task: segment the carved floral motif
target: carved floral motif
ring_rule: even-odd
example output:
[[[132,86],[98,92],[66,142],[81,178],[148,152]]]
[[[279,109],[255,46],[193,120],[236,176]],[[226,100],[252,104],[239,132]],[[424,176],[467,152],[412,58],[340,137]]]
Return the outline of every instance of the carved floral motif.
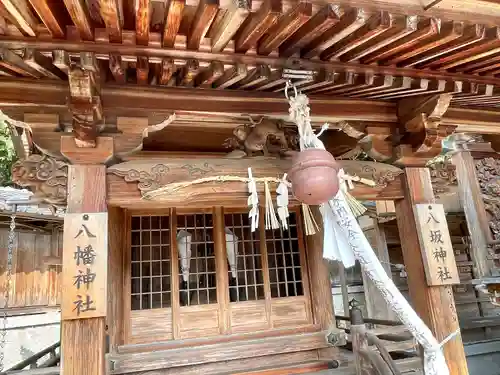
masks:
[[[457,186],[458,184],[456,173],[456,169],[454,165],[445,161],[441,161],[429,165],[429,167],[433,189],[435,194],[438,196],[441,194],[447,193],[450,191],[452,186]]]
[[[30,155],[28,158],[15,162],[12,168],[12,176],[13,182],[20,186],[29,188],[34,194],[31,200],[56,206],[65,205],[67,199],[68,167],[66,163],[55,159],[46,155]]]
[[[113,170],[113,174],[118,176],[123,177],[126,182],[138,182],[138,189],[143,193],[149,191],[154,190],[162,186],[162,178],[169,172],[170,168],[163,164],[157,164],[152,167],[150,172],[146,171],[139,171],[135,169],[125,170]]]

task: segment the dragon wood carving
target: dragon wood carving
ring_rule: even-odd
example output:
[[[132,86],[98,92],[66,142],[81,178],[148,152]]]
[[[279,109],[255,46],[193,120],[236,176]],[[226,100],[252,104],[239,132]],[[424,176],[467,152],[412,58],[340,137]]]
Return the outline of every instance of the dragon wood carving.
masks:
[[[67,199],[68,165],[64,162],[55,159],[46,155],[31,155],[27,158],[16,162],[12,167],[12,179],[14,183],[22,187],[26,187],[34,193],[31,199],[34,203],[43,203],[55,206],[65,206]]]
[[[235,150],[229,156],[250,156],[256,156],[253,154],[262,152],[264,156],[277,156],[285,154],[288,151],[294,151],[298,150],[298,133],[284,127],[283,123],[280,121],[263,118],[259,122],[255,122],[250,118],[251,124],[241,125],[234,129],[233,136],[225,141],[224,146]]]

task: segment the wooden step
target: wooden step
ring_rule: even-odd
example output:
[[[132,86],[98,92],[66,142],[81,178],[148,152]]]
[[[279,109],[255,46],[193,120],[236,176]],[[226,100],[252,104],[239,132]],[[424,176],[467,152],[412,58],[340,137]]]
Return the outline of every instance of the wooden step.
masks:
[[[297,365],[287,366],[276,368],[262,368],[257,370],[253,370],[249,372],[231,373],[231,375],[288,375],[303,374],[312,373],[328,369],[329,367],[329,363],[324,361],[314,361],[310,362]]]

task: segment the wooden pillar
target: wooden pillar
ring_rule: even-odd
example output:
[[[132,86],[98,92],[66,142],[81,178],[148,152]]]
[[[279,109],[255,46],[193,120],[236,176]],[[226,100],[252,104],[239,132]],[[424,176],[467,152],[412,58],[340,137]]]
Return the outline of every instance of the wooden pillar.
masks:
[[[333,303],[333,298],[331,288],[331,282],[328,270],[325,262],[323,259],[323,231],[321,230],[314,235],[306,236],[307,248],[307,260],[311,294],[312,298],[312,306],[314,323],[320,325],[322,329],[327,330],[333,325],[335,321]],[[314,217],[317,223],[322,223],[321,215],[318,207],[312,207]]]
[[[487,233],[485,233],[485,228],[489,228],[488,218],[487,218],[473,158],[469,151],[460,151],[455,154],[452,159],[455,166],[458,185],[459,196],[462,203],[471,240],[471,257],[474,263],[475,273],[475,278],[480,278],[491,277],[494,266],[494,261],[492,260],[488,250],[488,244]]]
[[[439,342],[445,339],[449,334],[453,333],[459,328],[459,324],[452,290],[452,286],[427,286],[424,266],[421,254],[422,250],[418,236],[414,208],[414,204],[425,203],[434,203],[434,195],[432,187],[430,173],[427,168],[406,168],[404,177],[405,181],[405,198],[396,202],[396,216],[401,240],[403,256],[407,271],[409,292],[413,308],[433,332]],[[450,375],[468,375],[467,363],[461,336],[456,336],[445,345],[443,349],[450,371]]]
[[[119,345],[123,345],[124,341],[123,334],[124,314],[124,287],[124,248],[129,231],[127,225],[124,210],[118,207],[109,207],[108,216],[108,247],[109,251],[108,266],[108,298],[107,317],[106,322],[108,329],[110,352],[116,352]]]
[[[105,375],[105,317],[83,319],[63,320],[61,324],[61,354],[62,358],[61,375]],[[70,165],[68,179],[68,196],[67,213],[94,213],[105,212],[107,208],[106,201],[106,167],[102,165]],[[63,246],[68,246],[65,239]]]
[[[389,277],[392,279],[389,254],[386,241],[384,228],[379,224],[377,220],[364,216],[359,219],[359,222],[368,241],[369,242]],[[363,272],[363,280],[365,299],[368,316],[368,318],[387,320],[397,320],[396,314],[391,309],[386,302],[378,289],[370,279]]]

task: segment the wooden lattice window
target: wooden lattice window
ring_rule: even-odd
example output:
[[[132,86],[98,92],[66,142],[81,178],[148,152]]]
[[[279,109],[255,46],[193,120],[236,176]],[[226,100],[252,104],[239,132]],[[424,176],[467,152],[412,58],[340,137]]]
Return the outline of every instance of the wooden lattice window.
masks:
[[[299,296],[304,295],[302,280],[302,275],[300,255],[300,245],[298,231],[297,216],[295,212],[290,212],[289,228],[286,232],[282,229],[270,230],[265,231],[268,258],[271,293],[272,298]]]
[[[233,214],[225,214],[225,231],[226,245],[229,273],[228,278],[229,282],[230,302],[238,302],[252,300],[261,300],[265,299],[263,272],[259,238],[261,233],[258,231],[252,233],[250,224],[247,213],[235,213]],[[237,254],[230,254],[235,250]]]
[[[181,268],[188,272],[180,272],[179,276],[180,288],[180,302],[182,306],[200,305],[217,303],[215,256],[213,236],[213,218],[211,214],[193,214],[189,215],[181,215],[177,216],[177,243],[179,250],[179,257],[181,264]],[[187,233],[190,237],[191,249],[189,257],[189,261],[182,265],[182,258],[187,255],[182,254],[182,246],[186,247],[186,242],[181,242],[182,233]],[[189,263],[189,270],[185,269]],[[185,247],[184,251],[189,250]]]
[[[168,216],[133,216],[131,222],[131,310],[138,310],[171,307],[171,260],[170,237],[170,224]]]

